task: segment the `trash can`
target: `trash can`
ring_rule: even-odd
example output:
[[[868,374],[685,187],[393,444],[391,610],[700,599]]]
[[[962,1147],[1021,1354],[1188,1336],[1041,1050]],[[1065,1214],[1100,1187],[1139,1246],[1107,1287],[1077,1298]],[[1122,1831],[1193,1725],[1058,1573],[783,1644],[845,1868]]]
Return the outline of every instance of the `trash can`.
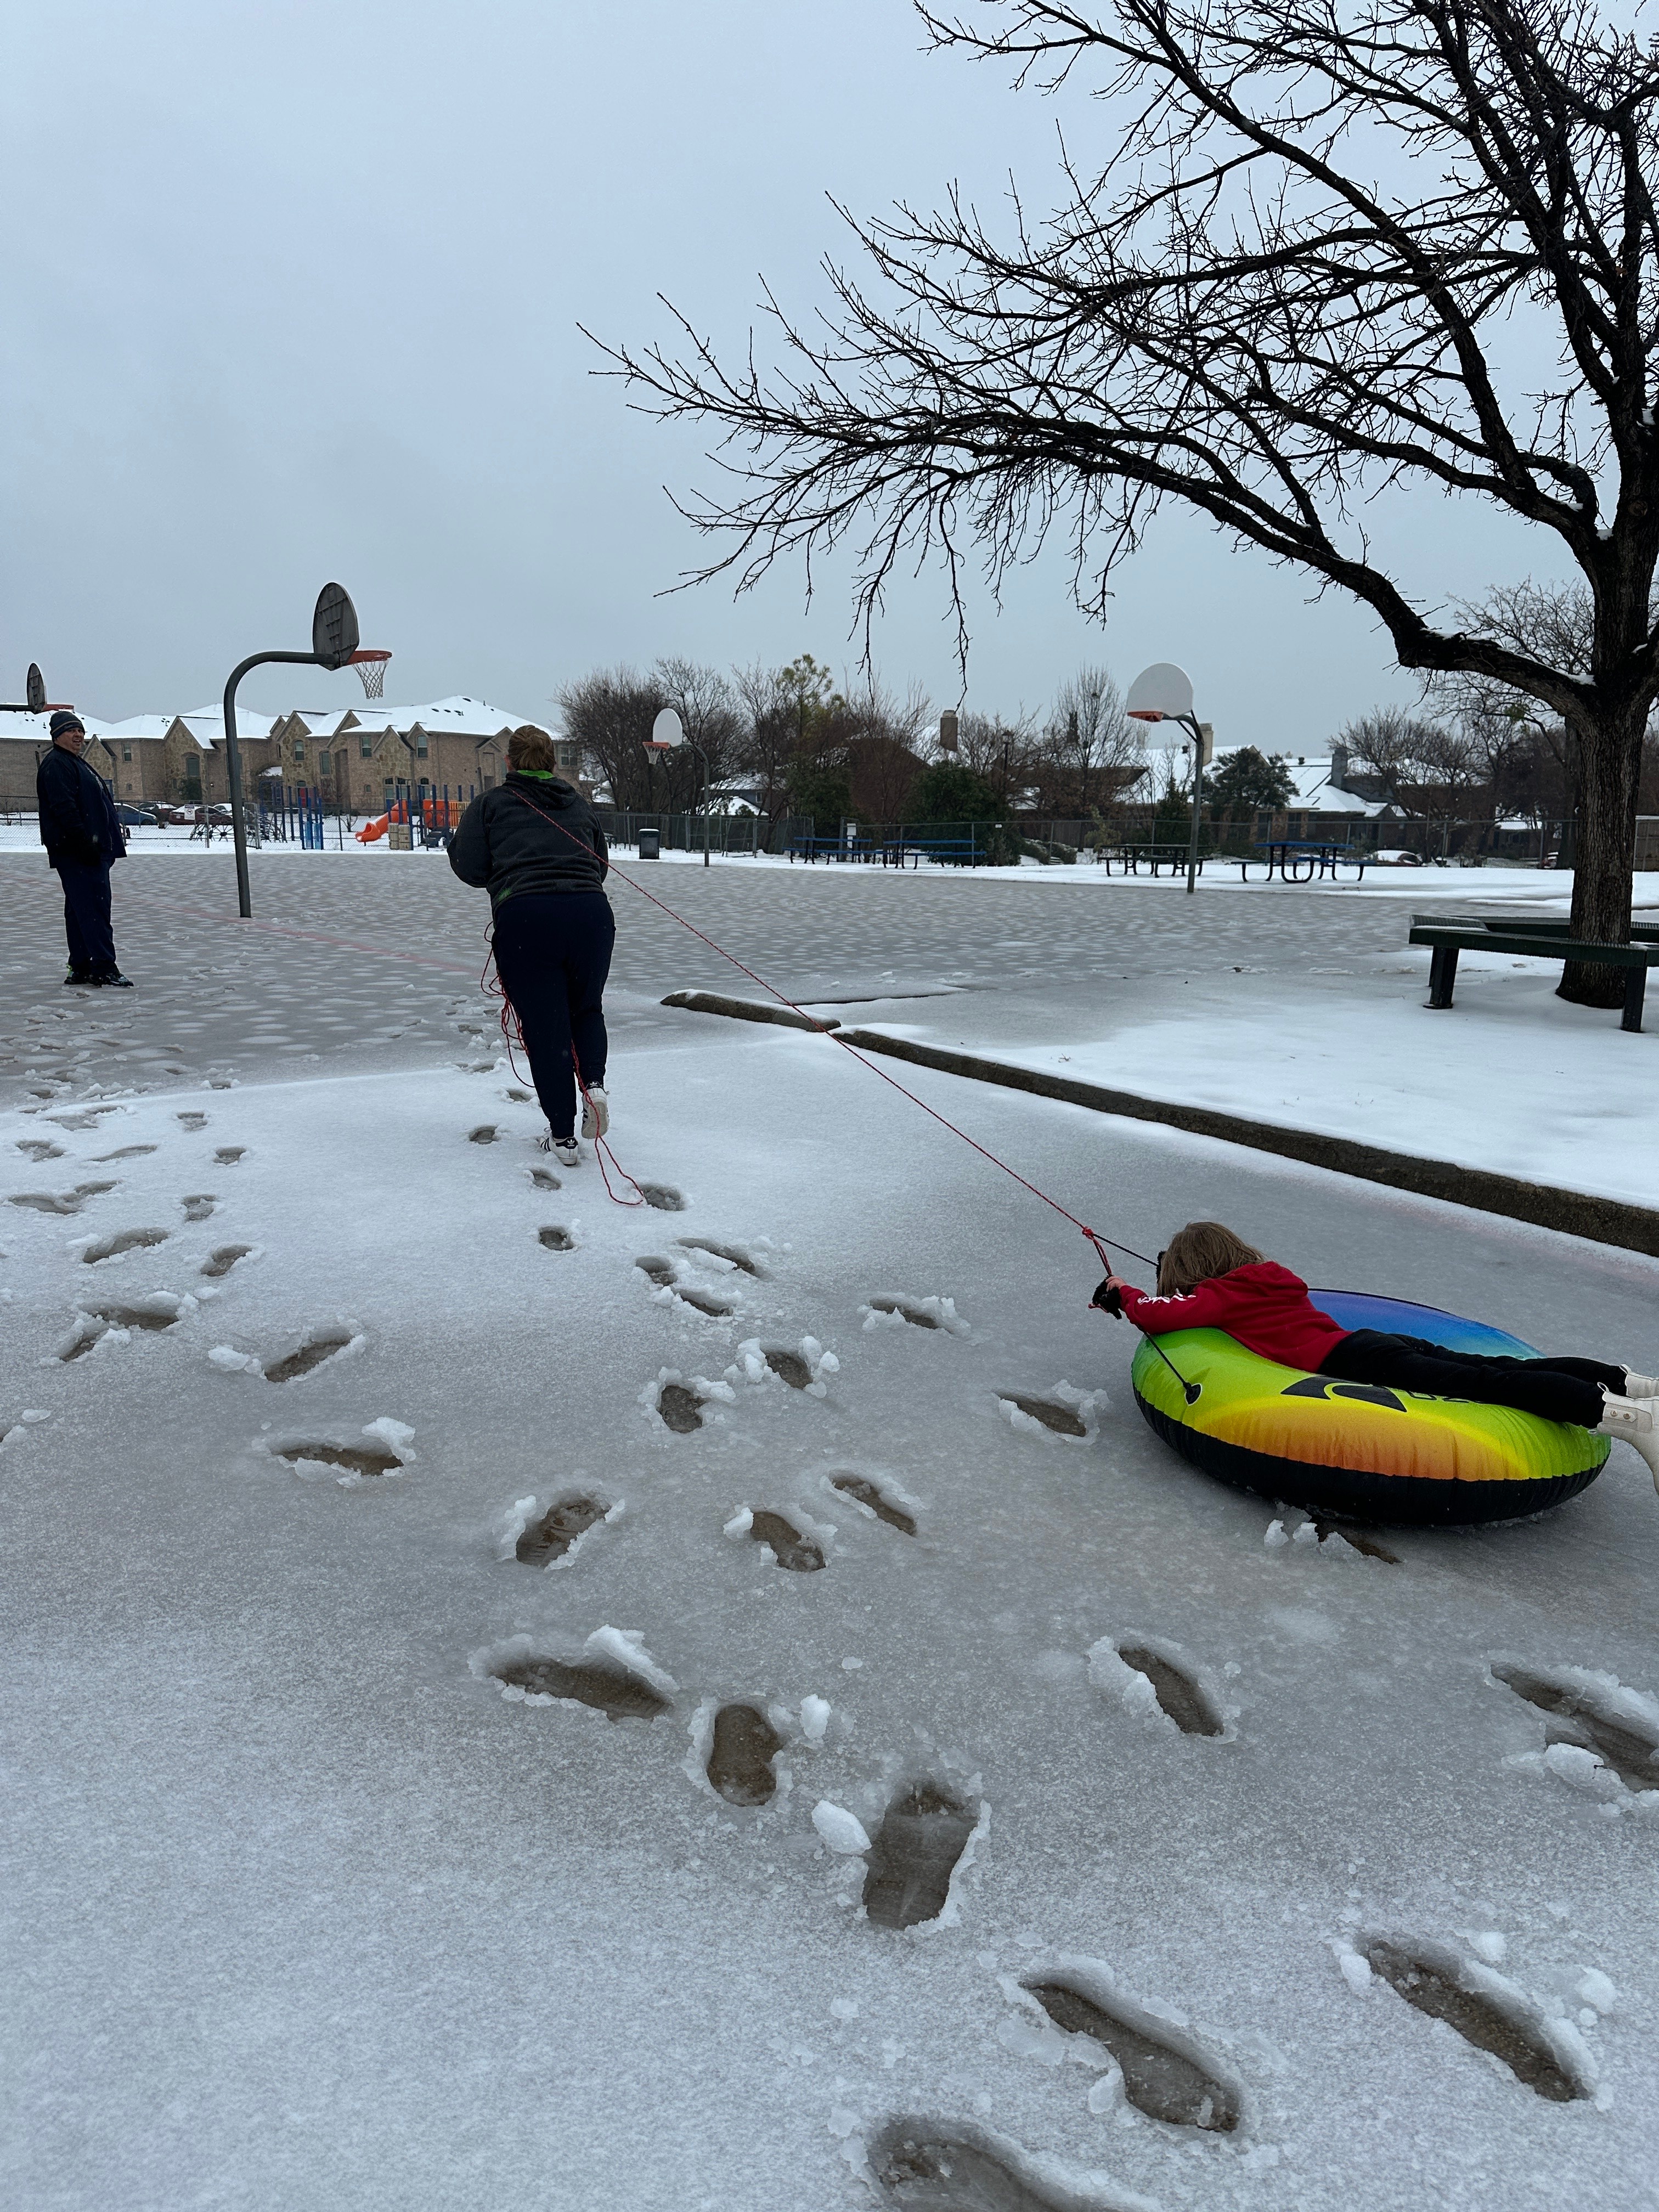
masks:
[[[641,826],[638,834],[638,856],[641,860],[659,859],[661,835],[659,828]]]

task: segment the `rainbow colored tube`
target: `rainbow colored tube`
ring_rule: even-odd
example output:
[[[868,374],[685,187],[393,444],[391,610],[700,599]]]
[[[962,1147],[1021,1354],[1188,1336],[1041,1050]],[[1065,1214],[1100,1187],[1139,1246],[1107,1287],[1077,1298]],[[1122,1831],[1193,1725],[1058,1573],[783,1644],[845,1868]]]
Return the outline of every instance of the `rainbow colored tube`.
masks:
[[[1467,1525],[1525,1517],[1559,1504],[1588,1486],[1607,1462],[1610,1439],[1573,1425],[1549,1422],[1506,1407],[1427,1396],[1308,1373],[1257,1357],[1218,1329],[1194,1329],[1167,1334],[1158,1340],[1198,1397],[1189,1405],[1174,1373],[1145,1338],[1137,1347],[1131,1374],[1137,1403],[1152,1428],[1189,1462],[1223,1482],[1318,1514],[1376,1522]],[[1370,1328],[1419,1337],[1460,1352],[1534,1358],[1533,1348],[1503,1331],[1429,1307],[1357,1292],[1313,1291],[1311,1301],[1346,1328]]]

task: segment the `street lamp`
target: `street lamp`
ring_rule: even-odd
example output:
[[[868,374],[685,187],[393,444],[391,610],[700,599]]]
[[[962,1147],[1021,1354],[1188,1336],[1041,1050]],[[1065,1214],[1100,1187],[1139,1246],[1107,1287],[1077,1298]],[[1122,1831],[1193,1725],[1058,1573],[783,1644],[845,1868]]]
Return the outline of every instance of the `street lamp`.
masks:
[[[680,715],[672,708],[664,708],[654,718],[651,738],[647,741],[647,749],[654,751],[668,751],[687,744],[702,759],[703,769],[703,859],[705,868],[710,865],[709,831],[710,795],[709,767],[707,755],[702,749],[687,738]]]
[[[1171,720],[1183,727],[1193,752],[1193,804],[1187,887],[1189,896],[1195,889],[1200,837],[1202,771],[1209,753],[1206,733],[1194,717],[1193,686],[1188,674],[1176,664],[1159,663],[1145,669],[1130,687],[1125,710],[1128,718],[1152,724]]]
[[[379,659],[377,654],[359,652],[359,625],[355,606],[343,587],[331,581],[322,587],[313,613],[312,652],[273,651],[253,654],[240,663],[228,679],[223,699],[224,727],[237,875],[240,918],[251,919],[251,896],[243,803],[242,766],[235,721],[235,693],[242,678],[254,667],[269,663],[313,665],[333,671],[361,659]]]

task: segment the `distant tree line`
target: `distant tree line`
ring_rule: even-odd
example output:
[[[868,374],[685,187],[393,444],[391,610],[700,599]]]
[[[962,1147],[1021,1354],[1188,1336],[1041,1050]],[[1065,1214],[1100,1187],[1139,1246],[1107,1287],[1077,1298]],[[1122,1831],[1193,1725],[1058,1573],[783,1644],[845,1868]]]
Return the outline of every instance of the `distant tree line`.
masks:
[[[715,796],[741,786],[765,816],[811,817],[816,823],[988,820],[1015,812],[1081,820],[1115,811],[1146,771],[1143,735],[1125,715],[1121,691],[1106,669],[1086,665],[1060,684],[1047,712],[1003,715],[963,712],[955,752],[941,750],[934,707],[916,686],[899,696],[872,676],[841,690],[823,665],[805,653],[781,668],[757,665],[726,673],[681,658],[659,659],[644,673],[627,666],[597,672],[568,686],[560,696],[565,738],[580,746],[586,772],[623,811],[687,812],[702,805],[703,765],[690,748],[659,755],[646,749],[657,714],[668,706],[678,711],[688,738],[706,754]]]

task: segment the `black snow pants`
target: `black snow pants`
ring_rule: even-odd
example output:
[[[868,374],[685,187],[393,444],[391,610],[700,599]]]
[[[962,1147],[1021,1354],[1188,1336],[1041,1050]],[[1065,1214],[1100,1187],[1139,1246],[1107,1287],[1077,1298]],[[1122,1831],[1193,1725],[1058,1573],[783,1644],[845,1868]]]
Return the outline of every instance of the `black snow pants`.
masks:
[[[554,1139],[570,1139],[576,1127],[576,1066],[589,1090],[604,1084],[608,1046],[602,1002],[614,945],[615,919],[607,896],[596,890],[559,894],[520,893],[502,902],[494,912],[494,948],[498,975],[521,1028],[537,1093]]]
[[[110,865],[101,858],[90,863],[61,860],[56,865],[64,894],[65,927],[70,968],[76,975],[105,977],[118,972],[112,933]]]
[[[1570,1357],[1528,1358],[1462,1354],[1419,1338],[1360,1329],[1344,1337],[1322,1363],[1319,1372],[1344,1381],[1394,1388],[1418,1394],[1508,1407],[1545,1419],[1595,1428],[1602,1419],[1602,1389],[1622,1396],[1626,1373],[1621,1367]]]

